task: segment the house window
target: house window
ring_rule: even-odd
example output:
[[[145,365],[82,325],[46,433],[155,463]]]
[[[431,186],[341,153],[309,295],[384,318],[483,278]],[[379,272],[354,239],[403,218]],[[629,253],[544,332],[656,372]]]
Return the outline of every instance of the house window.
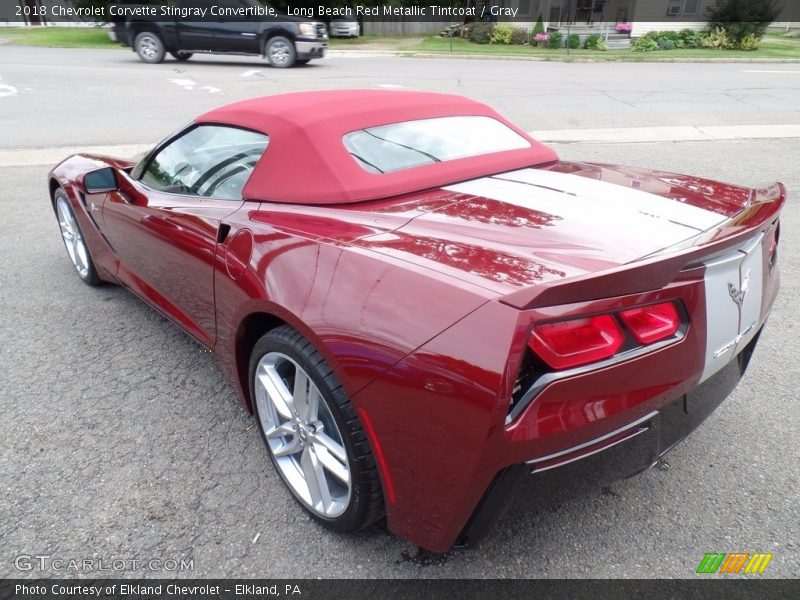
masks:
[[[680,16],[697,16],[699,7],[700,0],[668,0],[666,12],[667,16],[671,16],[675,17]]]
[[[682,14],[688,16],[693,16],[698,14],[698,11],[700,0],[684,0]]]

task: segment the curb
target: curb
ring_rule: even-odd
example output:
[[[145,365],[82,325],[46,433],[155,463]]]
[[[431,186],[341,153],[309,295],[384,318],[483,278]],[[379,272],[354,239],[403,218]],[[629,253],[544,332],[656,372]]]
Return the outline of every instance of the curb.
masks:
[[[660,57],[644,58],[612,57],[604,58],[600,57],[570,56],[535,56],[513,55],[478,54],[402,51],[393,51],[392,55],[416,58],[451,58],[481,60],[515,60],[537,62],[562,62],[605,63],[617,62],[632,63],[767,63],[786,63],[793,64],[800,63],[800,58],[756,58],[692,57],[676,58]]]

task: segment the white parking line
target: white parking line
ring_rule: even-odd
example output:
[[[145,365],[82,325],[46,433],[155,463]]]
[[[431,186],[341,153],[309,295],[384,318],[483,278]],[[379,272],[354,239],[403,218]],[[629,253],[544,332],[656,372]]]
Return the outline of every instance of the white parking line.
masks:
[[[193,90],[196,85],[196,82],[190,79],[184,79],[178,78],[176,79],[170,79],[169,81],[174,84],[184,88],[188,90]]]
[[[8,84],[2,83],[2,77],[0,77],[0,97],[4,97],[16,95],[18,92],[17,88]]]

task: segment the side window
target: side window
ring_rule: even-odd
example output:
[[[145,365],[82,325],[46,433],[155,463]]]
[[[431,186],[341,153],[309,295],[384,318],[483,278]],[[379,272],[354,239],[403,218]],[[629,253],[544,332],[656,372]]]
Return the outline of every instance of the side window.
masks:
[[[140,180],[150,187],[164,192],[220,199],[242,200],[242,190],[257,162],[267,147],[269,139],[266,135],[232,127],[209,125],[201,125],[194,128],[162,149],[149,162]]]

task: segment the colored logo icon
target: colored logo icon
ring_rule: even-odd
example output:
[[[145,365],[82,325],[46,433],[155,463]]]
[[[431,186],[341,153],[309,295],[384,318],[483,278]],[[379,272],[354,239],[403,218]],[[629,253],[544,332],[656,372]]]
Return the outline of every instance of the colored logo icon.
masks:
[[[737,574],[743,573],[760,574],[764,572],[773,557],[772,553],[706,553],[699,565],[696,572],[700,574],[710,574],[714,573]]]

